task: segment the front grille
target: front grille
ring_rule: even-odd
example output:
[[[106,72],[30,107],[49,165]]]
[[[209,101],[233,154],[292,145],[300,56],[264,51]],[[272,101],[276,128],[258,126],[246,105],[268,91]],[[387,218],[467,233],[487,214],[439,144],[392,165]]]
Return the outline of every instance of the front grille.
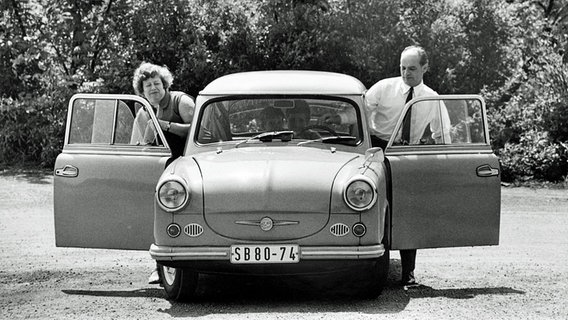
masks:
[[[192,237],[196,237],[200,236],[203,232],[203,228],[201,225],[194,223],[193,223],[186,225],[184,228],[184,233],[189,236]]]
[[[344,236],[349,233],[349,226],[346,225],[342,223],[336,223],[330,227],[330,232],[335,236],[340,237]]]

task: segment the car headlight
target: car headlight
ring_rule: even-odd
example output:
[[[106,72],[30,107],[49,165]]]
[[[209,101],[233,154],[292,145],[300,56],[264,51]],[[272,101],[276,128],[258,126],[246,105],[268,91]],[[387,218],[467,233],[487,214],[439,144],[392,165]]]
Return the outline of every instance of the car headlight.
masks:
[[[377,190],[373,182],[369,179],[363,176],[351,180],[347,185],[344,191],[344,199],[347,205],[354,210],[359,211],[366,210],[370,208],[375,204],[377,197]]]
[[[164,181],[158,188],[157,191],[157,197],[158,203],[162,209],[166,211],[171,212],[177,211],[181,209],[188,203],[190,196],[188,189],[184,181],[180,179],[172,179]]]

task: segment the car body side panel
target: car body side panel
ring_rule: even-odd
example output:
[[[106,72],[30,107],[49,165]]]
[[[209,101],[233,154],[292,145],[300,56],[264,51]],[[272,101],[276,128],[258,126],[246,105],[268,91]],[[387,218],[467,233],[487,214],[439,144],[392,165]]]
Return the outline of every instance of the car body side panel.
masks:
[[[377,193],[376,192],[377,200],[376,204],[372,207],[359,213],[361,222],[367,227],[365,236],[359,238],[360,245],[372,245],[380,243],[383,238],[385,229],[385,219],[387,203],[387,196],[384,164],[382,161],[374,161],[358,167],[351,171],[344,170],[339,173],[335,181],[340,183],[334,183],[332,194],[331,212],[338,213],[350,212],[351,210],[346,204],[344,200],[344,190],[346,186],[346,182],[352,177],[359,174],[367,177],[376,183]]]
[[[74,178],[55,176],[54,187],[54,202],[56,245],[60,247],[75,247],[147,250],[153,242],[153,226],[154,222],[153,203],[155,186],[168,158],[157,155],[110,155],[75,153],[62,153],[57,159],[55,168],[60,168],[70,164],[78,169],[78,176]]]
[[[499,169],[498,158],[489,151],[484,153],[437,153],[429,154],[411,153],[387,156],[391,170],[392,182],[392,249],[430,248],[487,245],[496,245],[499,241],[500,204],[500,176],[479,177],[476,169],[484,165]]]

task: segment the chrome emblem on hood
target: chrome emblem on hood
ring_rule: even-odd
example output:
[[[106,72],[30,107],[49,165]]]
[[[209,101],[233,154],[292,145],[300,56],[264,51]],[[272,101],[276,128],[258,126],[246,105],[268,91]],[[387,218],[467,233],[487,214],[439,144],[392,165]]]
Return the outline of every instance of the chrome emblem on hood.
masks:
[[[272,229],[274,224],[272,219],[268,217],[265,217],[260,220],[260,226],[261,230],[266,231],[268,231]]]
[[[264,231],[270,231],[274,226],[278,226],[293,225],[299,224],[299,221],[275,221],[273,220],[269,217],[265,217],[260,220],[243,220],[235,221],[235,224],[243,225],[258,226]]]

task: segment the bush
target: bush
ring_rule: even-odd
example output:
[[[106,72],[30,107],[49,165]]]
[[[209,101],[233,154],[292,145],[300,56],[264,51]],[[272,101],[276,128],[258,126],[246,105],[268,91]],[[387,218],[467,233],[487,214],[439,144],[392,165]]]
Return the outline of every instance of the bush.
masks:
[[[568,67],[563,61],[563,56],[552,47],[546,46],[552,41],[547,34],[538,34],[534,40],[539,44],[537,51],[528,56],[520,63],[515,77],[504,87],[494,91],[484,92],[488,105],[488,116],[492,140],[493,150],[500,156],[503,168],[503,181],[536,179],[557,182],[567,178],[568,157],[566,147],[568,143]]]
[[[539,6],[527,1],[498,2],[487,0],[444,1],[426,0],[417,5],[415,1],[286,1],[173,0],[168,2],[126,1],[90,1],[76,2],[48,0],[41,5],[18,7],[17,1],[8,3],[0,19],[10,33],[0,34],[0,69],[7,78],[0,86],[0,164],[12,165],[26,163],[51,167],[63,144],[67,100],[76,92],[132,93],[131,75],[141,61],[167,65],[176,77],[173,88],[195,96],[209,81],[227,73],[265,69],[298,69],[334,71],[354,75],[368,87],[380,79],[399,74],[399,52],[406,46],[414,43],[423,45],[430,54],[430,69],[424,81],[440,93],[480,93],[486,97],[493,148],[503,163],[503,180],[532,178],[557,181],[566,176],[566,145],[568,141],[568,67],[565,62],[566,55],[558,49],[566,46],[566,38],[554,32]]]
[[[0,99],[0,164],[11,166],[23,166],[32,165],[44,167],[53,167],[56,157],[61,151],[65,128],[66,109],[64,104],[48,99],[39,99],[19,101],[8,99]]]
[[[504,147],[500,152],[502,171],[502,180],[508,182],[512,182],[516,180],[533,180],[560,181],[564,180],[567,174],[568,166],[568,151],[565,145],[550,141],[546,134],[531,131],[522,136],[519,143],[514,144],[506,143]]]

